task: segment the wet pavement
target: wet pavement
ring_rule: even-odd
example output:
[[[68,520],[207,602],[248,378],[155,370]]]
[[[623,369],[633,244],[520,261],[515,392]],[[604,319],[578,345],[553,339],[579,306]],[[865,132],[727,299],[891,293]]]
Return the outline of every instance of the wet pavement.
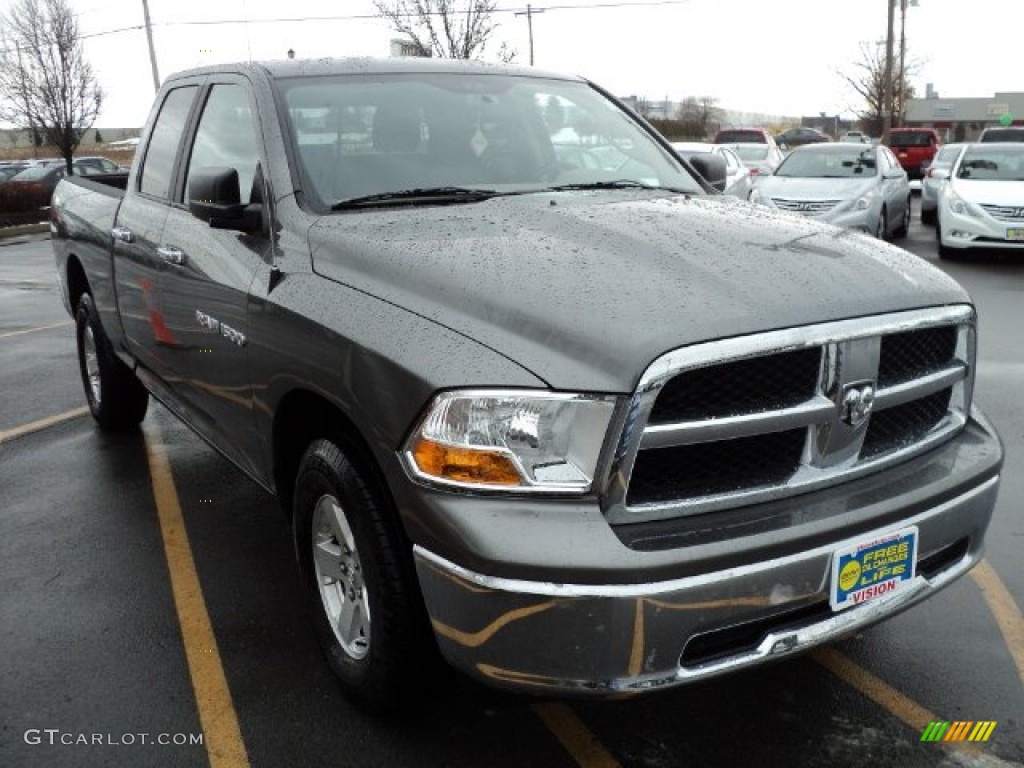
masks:
[[[949,272],[968,288],[979,308],[981,341],[975,400],[999,428],[1008,449],[1001,494],[990,534],[986,565],[927,602],[875,628],[811,655],[647,698],[626,701],[552,702],[489,691],[453,672],[414,714],[391,722],[364,715],[340,695],[321,657],[305,614],[287,525],[276,502],[155,404],[137,436],[101,434],[84,414],[71,322],[59,302],[51,248],[44,235],[0,243],[0,766],[265,766],[568,767],[898,766],[903,767],[1024,765],[1024,604],[1024,343],[1024,256],[938,262],[932,232],[916,220],[904,246]],[[162,521],[149,459],[161,446],[165,449],[206,612],[216,641],[213,648],[190,648],[191,618],[180,619]],[[242,751],[210,754],[221,723],[202,720],[196,695],[211,667],[223,673]],[[987,743],[954,746],[920,742],[924,719],[997,722]],[[985,600],[1000,596],[994,585],[1005,584],[1010,603]]]

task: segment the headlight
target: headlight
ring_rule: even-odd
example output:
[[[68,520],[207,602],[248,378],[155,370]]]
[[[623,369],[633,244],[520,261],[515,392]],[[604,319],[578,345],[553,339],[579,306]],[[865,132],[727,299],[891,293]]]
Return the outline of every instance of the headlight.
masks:
[[[434,398],[420,423],[406,442],[404,458],[413,475],[429,481],[474,490],[495,490],[539,492],[584,493],[591,487],[604,440],[616,403],[615,397],[521,391],[479,391],[444,392]]]
[[[949,198],[949,207],[952,212],[959,215],[972,216],[979,216],[973,205],[964,200],[954,193],[951,192]]]

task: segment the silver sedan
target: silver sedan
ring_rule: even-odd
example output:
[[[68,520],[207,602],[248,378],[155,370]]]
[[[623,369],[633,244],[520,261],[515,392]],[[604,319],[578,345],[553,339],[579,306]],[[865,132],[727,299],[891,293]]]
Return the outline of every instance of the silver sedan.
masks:
[[[772,175],[759,180],[760,203],[784,210],[792,211],[836,225],[865,231],[881,239],[905,236],[909,227],[911,212],[911,191],[906,173],[887,147],[848,143],[809,144],[794,149]]]
[[[757,202],[757,193],[754,187],[751,170],[743,162],[732,147],[698,142],[673,142],[672,146],[679,154],[688,159],[696,154],[709,153],[721,155],[726,164],[726,177],[724,189],[720,190],[725,194],[731,195],[745,201]]]

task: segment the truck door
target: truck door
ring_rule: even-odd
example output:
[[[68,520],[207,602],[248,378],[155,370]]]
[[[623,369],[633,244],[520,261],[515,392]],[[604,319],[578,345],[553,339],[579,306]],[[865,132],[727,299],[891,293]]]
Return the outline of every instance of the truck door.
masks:
[[[163,380],[168,376],[168,353],[180,343],[177,330],[168,323],[157,293],[157,284],[170,267],[157,251],[175,181],[175,170],[192,108],[199,91],[197,83],[169,90],[166,94],[144,147],[145,153],[127,189],[111,234],[113,239],[114,273],[118,310],[129,350],[144,367]]]
[[[161,234],[159,249],[168,257],[168,267],[159,285],[159,301],[169,327],[173,329],[180,343],[167,351],[177,396],[188,420],[200,427],[206,437],[243,467],[255,472],[260,453],[252,413],[254,399],[250,376],[248,300],[249,289],[257,274],[266,281],[272,262],[272,243],[266,234],[215,229],[191,214],[187,207],[189,178],[196,169],[207,167],[234,168],[239,174],[241,203],[263,199],[262,175],[257,168],[266,167],[254,104],[247,80],[234,75],[211,76],[200,97],[202,105],[194,133],[182,156],[183,173]]]

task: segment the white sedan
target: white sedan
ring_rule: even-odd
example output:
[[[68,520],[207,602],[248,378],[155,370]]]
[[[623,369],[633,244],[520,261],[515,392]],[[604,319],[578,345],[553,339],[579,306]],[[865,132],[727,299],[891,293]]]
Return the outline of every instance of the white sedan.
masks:
[[[731,147],[720,145],[698,142],[674,142],[670,145],[682,156],[688,160],[694,155],[711,153],[720,155],[726,163],[726,172],[725,187],[719,191],[746,201],[757,202],[758,196],[750,170]]]
[[[973,248],[1008,249],[1024,250],[1024,143],[992,143],[968,145],[952,167],[949,178],[940,193],[937,233],[940,257],[949,258]]]

